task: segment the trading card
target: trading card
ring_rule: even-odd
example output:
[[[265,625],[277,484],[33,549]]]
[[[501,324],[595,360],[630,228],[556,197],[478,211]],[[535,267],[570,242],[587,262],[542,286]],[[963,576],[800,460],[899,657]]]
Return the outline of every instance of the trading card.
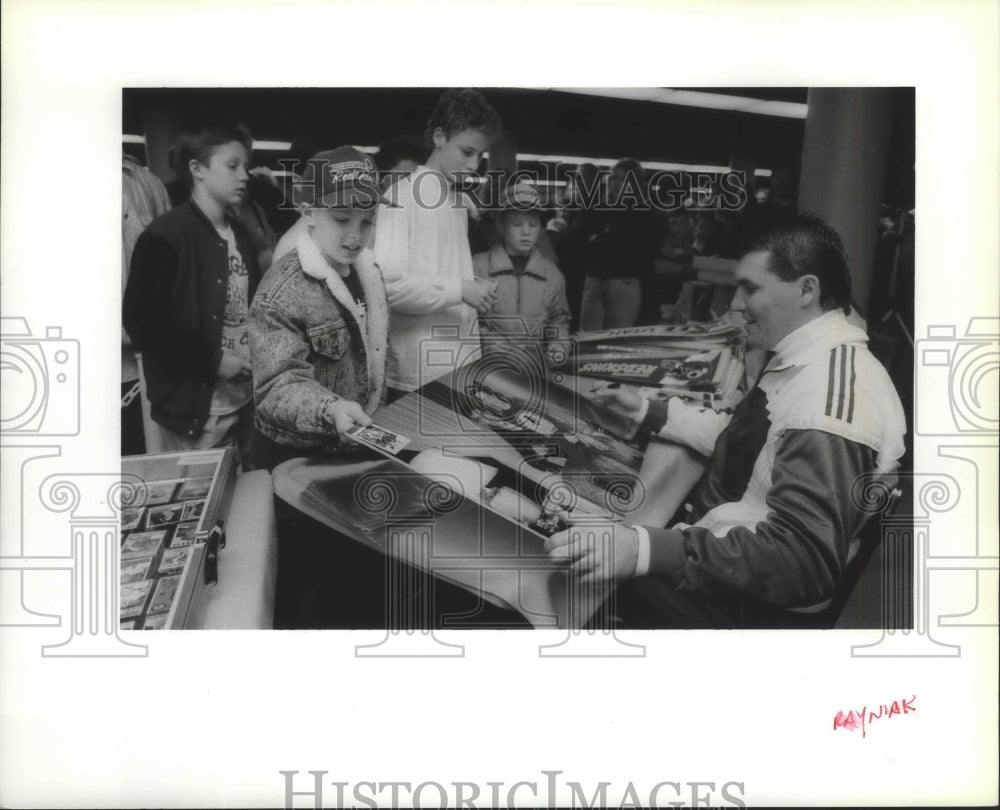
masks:
[[[408,438],[376,425],[370,425],[366,427],[361,427],[348,431],[347,435],[353,439],[381,451],[396,455],[410,442]]]
[[[170,607],[178,589],[181,576],[169,576],[159,579],[148,612],[152,614],[160,612],[169,611]]]
[[[142,630],[160,630],[165,629],[167,619],[169,614],[165,612],[147,616],[144,620]]]
[[[196,501],[188,501],[183,504],[183,511],[180,519],[185,521],[200,518],[204,510],[205,502],[204,500],[200,500]]]
[[[121,531],[133,531],[141,528],[142,518],[145,510],[142,508],[126,509],[122,511],[121,518]]]
[[[121,564],[120,579],[121,583],[126,583],[138,581],[146,578],[148,570],[153,558],[151,556],[127,560],[123,560]]]
[[[122,559],[130,559],[139,557],[155,555],[166,535],[166,530],[158,531],[134,532],[127,536],[122,547],[121,554]]]
[[[212,482],[212,478],[202,478],[198,479],[192,479],[184,483],[177,496],[177,500],[199,499],[206,498],[211,487]]]
[[[147,515],[147,524],[149,528],[167,525],[179,522],[184,508],[183,504],[177,503],[173,503],[167,505],[149,508]]]
[[[189,549],[185,548],[171,548],[164,551],[159,564],[158,571],[158,575],[181,573],[189,555]]]
[[[120,590],[120,618],[125,619],[135,617],[141,614],[152,584],[152,580],[141,580],[136,582],[122,583]]]
[[[172,495],[180,480],[176,480],[146,482],[148,493],[145,502],[147,506],[167,503],[173,500]]]
[[[176,548],[190,545],[196,542],[198,521],[192,521],[190,522],[180,523],[175,526],[173,536],[170,542],[170,548]]]

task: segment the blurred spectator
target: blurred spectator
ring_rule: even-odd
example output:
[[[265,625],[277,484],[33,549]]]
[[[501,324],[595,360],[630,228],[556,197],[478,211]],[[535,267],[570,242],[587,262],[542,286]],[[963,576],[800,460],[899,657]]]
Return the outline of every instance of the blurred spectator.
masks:
[[[676,304],[684,282],[695,277],[692,265],[692,230],[690,217],[685,209],[675,209],[664,216],[666,227],[666,234],[661,245],[659,258],[655,263],[655,272],[652,285],[653,300],[657,307],[660,322],[673,322],[677,320],[675,309],[671,306]]]
[[[665,214],[666,224],[666,235],[661,246],[660,254],[664,258],[682,264],[690,263],[692,255],[692,243],[693,239],[691,219],[688,213],[683,209],[676,209]]]
[[[592,239],[603,225],[604,215],[595,204],[587,205],[587,200],[598,200],[599,171],[593,163],[583,163],[569,176],[565,192],[567,205],[562,217],[566,221],[562,231],[554,230],[549,232],[555,243],[557,262],[566,280],[566,291],[571,314],[570,329],[575,333],[580,327],[580,317],[585,279],[594,269],[594,256]]]
[[[270,169],[265,166],[257,166],[250,170],[247,185],[247,195],[240,204],[234,206],[234,213],[249,233],[256,248],[259,271],[262,275],[271,265],[274,251],[278,238],[271,219],[277,215],[280,219],[283,196]]]
[[[692,251],[692,256],[713,257],[719,257],[720,229],[719,224],[712,211],[703,211],[696,214],[693,232]]]
[[[170,210],[171,206],[166,188],[156,175],[130,155],[122,154],[122,290],[123,294],[128,281],[130,264],[135,245],[141,234],[156,218]],[[140,399],[136,396],[122,413],[121,430],[122,455],[145,453],[145,447]],[[139,379],[136,351],[126,331],[122,327],[121,378],[123,398],[131,391]]]
[[[738,259],[742,256],[748,238],[744,231],[745,220],[743,211],[720,210],[713,213],[717,226],[717,246],[718,254],[721,258]]]
[[[422,144],[421,140],[413,136],[402,136],[385,141],[379,145],[378,151],[374,157],[379,173],[380,178],[379,183],[383,191],[402,177],[407,176],[415,170],[426,158],[427,150]]]
[[[596,261],[585,281],[581,312],[581,330],[592,331],[635,326],[642,318],[644,322],[658,320],[658,308],[648,291],[653,272],[653,260],[659,251],[663,236],[661,221],[649,202],[645,173],[639,161],[630,158],[621,160],[613,167],[607,185],[608,209],[604,225],[593,240]]]
[[[769,232],[775,228],[789,223],[795,218],[797,207],[797,189],[798,179],[795,172],[791,167],[774,167],[770,180],[770,191],[765,202],[755,205],[747,225],[747,240],[752,240],[761,234]]]

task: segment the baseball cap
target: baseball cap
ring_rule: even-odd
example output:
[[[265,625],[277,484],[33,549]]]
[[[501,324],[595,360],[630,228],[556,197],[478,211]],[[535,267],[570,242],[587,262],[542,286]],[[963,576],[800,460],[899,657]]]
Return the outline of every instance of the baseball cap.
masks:
[[[501,210],[537,211],[541,212],[545,210],[538,190],[532,185],[526,182],[518,182],[505,187],[502,191],[498,201]]]
[[[308,202],[317,207],[342,207],[373,208],[379,204],[398,207],[382,196],[379,190],[376,162],[371,157],[347,145],[335,149],[318,152],[308,161],[302,182],[306,187]]]

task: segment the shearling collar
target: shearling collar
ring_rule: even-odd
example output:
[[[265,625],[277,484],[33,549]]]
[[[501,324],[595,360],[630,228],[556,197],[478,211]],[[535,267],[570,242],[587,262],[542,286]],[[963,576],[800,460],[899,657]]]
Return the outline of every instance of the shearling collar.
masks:
[[[356,302],[346,286],[339,272],[328,263],[308,231],[304,231],[299,236],[297,243],[297,249],[302,269],[305,274],[313,278],[324,282],[337,301],[348,310],[359,324],[363,322],[365,306]],[[354,266],[365,290],[365,286],[359,266]]]
[[[385,366],[388,332],[388,304],[380,270],[373,260],[370,249],[363,250],[354,266],[364,294],[365,302],[361,304],[355,301],[336,269],[330,266],[307,230],[299,235],[296,246],[299,262],[304,274],[325,283],[333,296],[351,315],[358,325],[366,351],[369,375],[372,382],[372,395],[367,403],[363,403],[366,412],[370,414],[378,407],[385,389]]]

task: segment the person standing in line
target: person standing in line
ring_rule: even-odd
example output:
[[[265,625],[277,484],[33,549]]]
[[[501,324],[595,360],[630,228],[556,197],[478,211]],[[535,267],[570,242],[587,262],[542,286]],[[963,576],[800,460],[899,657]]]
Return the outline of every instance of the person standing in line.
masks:
[[[251,136],[244,126],[233,123],[212,124],[183,133],[174,148],[175,164],[190,192],[190,199],[154,221],[140,236],[134,250],[123,305],[123,325],[142,355],[152,418],[163,428],[164,449],[181,451],[235,445],[244,469],[253,469],[252,388],[247,320],[248,305],[259,279],[256,250],[251,237],[235,217],[232,210],[246,199]]]
[[[443,93],[426,126],[425,139],[432,150],[427,162],[389,188],[390,199],[400,207],[381,210],[374,243],[375,261],[382,271],[391,311],[387,373],[390,402],[478,355],[479,327],[476,314],[488,311],[495,300],[494,284],[474,277],[468,234],[468,210],[461,189],[463,178],[476,173],[483,153],[500,133],[500,118],[482,94],[472,89],[452,89]]]
[[[384,401],[384,374],[388,328],[388,307],[381,275],[371,258],[370,242],[377,212],[386,200],[380,196],[375,161],[357,150],[346,146],[327,152],[325,160],[314,160],[317,183],[309,201],[301,202],[303,228],[294,247],[273,264],[262,280],[250,310],[250,340],[254,377],[258,455],[269,469],[290,457],[323,455],[337,451],[350,441],[344,437],[351,428],[370,424],[372,414]]]
[[[473,256],[475,276],[497,284],[497,299],[488,313],[480,316],[484,352],[507,350],[525,350],[534,361],[534,367],[542,371],[549,365],[558,366],[568,358],[569,312],[563,276],[557,266],[542,255],[536,246],[542,227],[543,212],[539,192],[526,182],[506,188],[500,200],[501,210],[491,220],[495,230],[494,243],[490,250]]]
[[[643,315],[644,295],[653,275],[653,264],[663,238],[663,227],[650,202],[644,169],[637,160],[626,158],[614,165],[608,180],[607,214],[603,228],[593,238],[595,264],[585,281],[582,301],[580,329],[587,332],[636,326]]]
[[[169,211],[171,207],[169,196],[163,183],[155,174],[130,155],[122,154],[122,294],[126,288],[133,251],[140,235],[155,219]],[[122,411],[121,442],[123,455],[140,454],[146,451],[140,403],[137,398]],[[123,326],[121,333],[122,342],[121,363],[122,397],[126,396],[140,380],[135,346]]]
[[[567,203],[562,226],[549,223],[554,241],[558,265],[566,280],[567,298],[571,312],[570,331],[574,333],[580,328],[582,298],[586,277],[594,272],[594,255],[592,239],[602,229],[604,212],[598,210],[600,176],[597,167],[592,163],[583,163],[568,177],[566,192]]]

